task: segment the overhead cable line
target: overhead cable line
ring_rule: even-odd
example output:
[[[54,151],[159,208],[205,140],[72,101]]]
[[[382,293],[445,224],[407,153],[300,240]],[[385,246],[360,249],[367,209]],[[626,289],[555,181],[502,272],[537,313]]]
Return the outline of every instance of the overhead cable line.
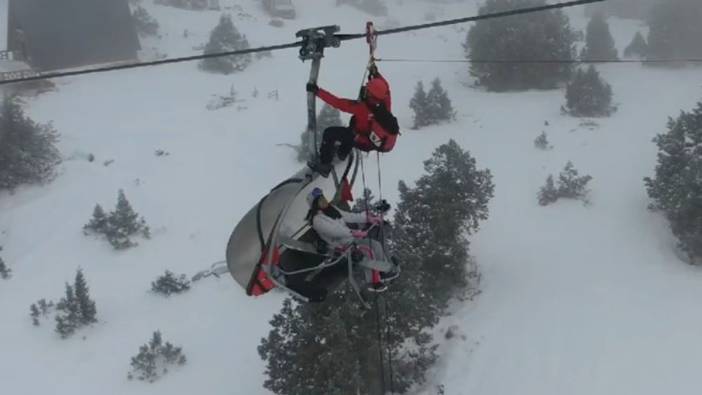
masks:
[[[74,76],[148,67],[194,61],[220,57],[235,56],[293,48],[302,46],[302,41],[289,43],[241,50],[220,52],[183,57],[171,58],[153,61],[114,65],[110,66],[70,71],[37,73],[37,75],[0,81],[0,85]],[[523,8],[462,18],[441,21],[432,23],[413,25],[399,28],[377,31],[377,35],[387,35],[438,27],[483,20],[499,18],[571,7],[601,2],[606,0],[579,0],[535,7]],[[336,35],[341,41],[345,41],[366,38],[366,33],[360,34],[342,34]]]
[[[486,64],[618,64],[630,64],[634,63],[645,64],[685,63],[702,63],[702,58],[681,58],[651,59],[555,59],[535,59],[531,60],[525,59],[473,59],[469,58],[465,59],[423,59],[401,58],[380,58],[375,61],[382,62],[395,62],[418,63],[463,63]]]

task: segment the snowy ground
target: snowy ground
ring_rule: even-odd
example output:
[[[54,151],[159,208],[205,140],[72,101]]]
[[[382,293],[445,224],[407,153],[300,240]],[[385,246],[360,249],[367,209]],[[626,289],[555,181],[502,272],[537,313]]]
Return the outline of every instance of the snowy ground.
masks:
[[[165,269],[192,274],[223,258],[226,240],[237,220],[271,187],[298,169],[292,151],[279,143],[296,143],[305,124],[304,86],[309,66],[298,61],[295,51],[281,51],[236,76],[219,76],[200,72],[195,63],[57,80],[58,90],[28,101],[27,110],[36,120],[51,121],[62,134],[61,149],[66,158],[59,177],[49,185],[0,194],[0,241],[2,256],[15,272],[11,281],[0,281],[0,382],[6,393],[205,394],[263,394],[264,367],[255,350],[283,296],[276,293],[250,300],[231,278],[205,279],[186,294],[165,299],[149,294],[150,282]],[[444,383],[447,394],[692,394],[701,383],[696,367],[702,364],[702,319],[697,312],[702,290],[702,272],[677,260],[672,251],[674,241],[663,218],[646,210],[647,200],[642,178],[652,173],[656,150],[650,139],[664,130],[667,117],[689,108],[702,96],[702,69],[657,70],[634,65],[612,65],[599,68],[613,87],[620,110],[593,130],[580,126],[580,120],[560,115],[562,91],[490,94],[466,86],[471,82],[464,64],[387,63],[380,66],[392,83],[397,113],[406,129],[412,123],[408,103],[417,80],[440,76],[459,114],[455,124],[404,133],[394,153],[383,157],[385,195],[394,202],[397,180],[414,181],[422,172],[422,161],[440,144],[453,137],[494,174],[497,189],[490,216],[470,245],[483,273],[483,293],[475,302],[458,306],[442,326],[458,325],[462,334],[442,346],[442,359],[420,393],[433,394],[433,386]],[[241,9],[230,10],[253,46],[291,41],[298,28],[337,23],[347,32],[361,32],[367,16],[352,9],[297,1],[299,18],[279,30],[269,26],[257,0],[238,0]],[[57,300],[78,266],[85,269],[101,322],[66,341],[59,340],[50,321],[35,329],[28,316],[30,304],[43,297]],[[120,187],[151,226],[155,237],[134,249],[116,254],[106,242],[81,235],[95,203],[112,208]],[[218,19],[219,12],[192,12],[145,4],[162,25],[163,38],[145,43],[170,56],[191,55]],[[152,385],[125,380],[130,358],[156,329],[184,349],[189,363]],[[466,26],[381,38],[380,57],[461,58]],[[549,173],[558,173],[568,159],[593,178],[590,207],[567,201],[544,209],[536,204],[536,193]],[[351,97],[357,90],[365,63],[366,49],[359,40],[328,51],[319,84]],[[421,22],[430,11],[439,18],[475,14],[473,2],[440,6],[407,0],[390,3],[395,16],[376,20],[379,27]],[[226,95],[233,83],[242,101],[237,106],[212,112],[204,108],[213,95]],[[640,26],[631,21],[611,21],[619,48],[623,49]],[[544,129],[556,149],[545,153],[534,149],[532,141]],[[573,11],[573,24],[581,28],[587,22]],[[157,148],[170,152],[168,157],[155,157]],[[98,158],[93,164],[83,159],[88,152]]]

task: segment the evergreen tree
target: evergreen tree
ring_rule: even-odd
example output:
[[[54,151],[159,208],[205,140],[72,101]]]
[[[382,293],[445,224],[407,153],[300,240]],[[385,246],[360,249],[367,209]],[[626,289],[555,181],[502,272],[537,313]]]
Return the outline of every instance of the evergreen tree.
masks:
[[[0,114],[0,189],[7,189],[12,190],[22,184],[29,183],[40,183],[50,181],[55,175],[55,166],[61,162],[60,154],[55,145],[58,139],[58,135],[51,125],[42,125],[35,122],[25,115],[18,98],[5,97]]]
[[[326,128],[334,126],[341,126],[342,123],[340,115],[340,111],[326,104],[324,104],[317,117],[317,122],[318,144],[320,144],[322,134]],[[301,162],[306,162],[311,159],[316,155],[317,150],[314,146],[314,140],[307,129],[301,133],[300,144],[297,148],[297,159]]]
[[[429,104],[427,94],[424,89],[422,81],[419,81],[415,89],[415,93],[410,102],[410,107],[414,112],[414,124],[413,128],[417,129],[431,124],[429,113],[428,114]]]
[[[440,80],[437,78],[432,81],[432,86],[427,95],[427,99],[428,105],[427,114],[433,125],[441,122],[450,121],[455,118],[455,112],[446,91],[442,88]]]
[[[592,179],[590,175],[580,176],[578,171],[574,167],[573,163],[569,161],[561,173],[559,174],[558,185],[556,186],[552,175],[549,175],[544,186],[542,187],[537,196],[540,205],[545,206],[555,202],[560,198],[584,200],[587,202],[587,195],[589,192],[587,185]]]
[[[592,179],[590,175],[580,176],[578,172],[574,167],[572,162],[568,161],[563,171],[559,175],[559,180],[558,193],[559,197],[571,199],[583,199],[588,193],[587,185]]]
[[[95,302],[90,298],[88,286],[81,269],[78,269],[76,274],[74,286],[76,302],[78,304],[79,316],[79,321],[81,325],[86,325],[92,323],[97,322],[97,312]]]
[[[647,59],[673,59],[702,56],[702,42],[700,38],[702,34],[702,3],[698,0],[669,0],[659,2],[654,6],[649,19],[648,49],[647,54]]]
[[[539,204],[542,206],[546,206],[557,201],[559,197],[558,191],[555,187],[553,176],[549,175],[544,186],[543,186],[539,192],[538,197]]]
[[[592,17],[587,27],[586,38],[586,44],[581,53],[581,59],[588,60],[614,60],[618,59],[618,53],[606,19],[603,13],[595,13]]]
[[[464,48],[469,59],[490,60],[571,60],[574,55],[574,35],[571,30],[568,18],[562,11],[556,10],[522,15],[517,18],[501,18],[477,21],[470,29]],[[477,84],[491,91],[500,91],[534,89],[553,89],[561,82],[567,81],[571,70],[571,65],[562,63],[540,64],[526,64],[488,63],[471,63],[470,72],[477,80]],[[480,15],[528,7],[536,7],[546,5],[546,0],[487,0],[479,11]]]
[[[42,315],[45,316],[49,313],[50,309],[54,307],[54,305],[52,301],[47,302],[43,297],[42,299],[38,300],[36,304],[37,304]]]
[[[141,346],[137,355],[131,358],[131,371],[127,374],[130,380],[134,378],[144,381],[153,382],[168,371],[167,367],[170,365],[185,365],[186,359],[181,347],[176,347],[167,341],[164,345],[160,331],[154,331],[150,342]]]
[[[149,36],[154,36],[158,35],[159,25],[155,18],[151,16],[146,9],[140,6],[136,6],[132,14],[135,26],[137,30],[140,35]]]
[[[566,107],[564,111],[576,117],[590,117],[609,116],[617,109],[612,106],[612,91],[611,86],[602,79],[594,66],[590,65],[586,72],[579,68],[574,75],[572,80],[568,85],[566,91]]]
[[[641,32],[637,32],[630,44],[626,47],[624,52],[624,56],[628,58],[646,58],[648,51],[648,45]]]
[[[218,24],[211,33],[209,42],[206,44],[204,53],[207,54],[241,50],[249,48],[248,40],[236,28],[233,23],[230,15],[222,15]],[[244,55],[235,55],[224,57],[207,58],[201,62],[200,67],[207,71],[226,74],[244,70],[251,62],[251,57],[249,53]]]
[[[80,324],[80,308],[75,296],[74,289],[66,282],[65,289],[65,296],[57,303],[56,330],[63,339],[73,334]]]
[[[39,326],[39,319],[38,319],[40,314],[39,310],[35,304],[30,305],[30,315],[32,319],[32,322],[34,326]]]
[[[352,212],[364,212],[372,209],[376,202],[376,198],[373,193],[371,189],[367,188],[364,188],[363,192],[361,197],[356,198],[354,205],[352,208]]]
[[[702,189],[702,101],[691,112],[682,112],[678,118],[669,120],[666,133],[659,134],[654,140],[659,150],[657,163],[653,178],[644,178],[648,194],[653,201],[651,208],[663,211],[670,223],[673,234],[678,238],[679,246],[689,255],[691,263],[696,258],[702,257]]]
[[[118,195],[118,200],[115,211],[110,213],[108,219],[108,224],[106,232],[107,239],[115,249],[124,249],[132,247],[137,244],[130,240],[130,236],[140,233],[144,237],[148,239],[150,236],[150,231],[143,218],[140,218],[134,210],[126,197],[123,190],[119,190]]]
[[[107,216],[105,212],[102,207],[97,203],[93,212],[93,216],[89,223],[84,226],[84,232],[91,232],[99,234],[106,234],[108,230],[109,225]]]
[[[153,292],[162,294],[169,297],[170,295],[184,292],[190,289],[190,281],[187,280],[185,275],[183,274],[177,277],[170,271],[166,270],[164,275],[160,276],[157,280],[151,283],[152,289]]]
[[[388,241],[402,262],[403,274],[393,284],[393,290],[383,297],[391,308],[385,311],[385,321],[394,329],[384,335],[383,343],[394,364],[394,385],[396,392],[403,393],[416,383],[423,383],[427,370],[437,358],[431,336],[426,330],[435,325],[448,302],[466,284],[467,242],[464,237],[477,229],[479,220],[487,218],[487,202],[494,192],[489,171],[476,169],[474,159],[451,140],[436,150],[432,158],[425,162],[426,175],[422,176],[414,189],[409,189],[404,183],[400,184],[400,202],[395,214],[395,224],[400,231]],[[259,347],[259,354],[267,363],[267,380],[263,386],[277,394],[333,394],[379,393],[381,389],[378,362],[379,343],[374,311],[363,309],[347,285],[330,294],[324,304],[298,304],[288,299],[284,302],[282,310],[271,321],[273,328]],[[449,272],[460,279],[447,279]]]
[[[538,149],[545,150],[549,150],[553,148],[549,143],[547,135],[545,131],[541,131],[543,132],[534,140],[534,146]]]
[[[10,278],[11,276],[11,269],[5,264],[4,260],[0,257],[0,278],[5,279],[5,280]]]
[[[417,181],[415,187],[410,189],[403,183],[399,184],[401,201],[398,205],[395,218],[395,234],[399,234],[402,240],[412,240],[407,245],[395,248],[405,269],[404,261],[410,259],[411,255],[422,257],[422,276],[430,286],[423,291],[428,299],[433,299],[435,304],[441,308],[457,290],[466,287],[466,267],[468,244],[466,237],[479,229],[479,221],[487,219],[488,213],[487,203],[493,197],[494,187],[489,170],[478,170],[475,159],[451,139],[448,143],[437,148],[430,159],[424,162],[426,174]],[[412,251],[409,256],[404,254],[408,251]]]

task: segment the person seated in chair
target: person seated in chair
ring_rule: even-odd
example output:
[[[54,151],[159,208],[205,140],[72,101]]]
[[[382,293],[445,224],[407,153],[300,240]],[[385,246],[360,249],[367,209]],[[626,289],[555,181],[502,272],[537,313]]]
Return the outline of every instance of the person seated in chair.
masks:
[[[366,230],[355,230],[349,227],[359,223],[362,229],[370,225],[381,225],[383,220],[380,216],[368,215],[364,213],[355,213],[342,210],[330,204],[324,195],[322,189],[315,188],[307,195],[307,201],[309,205],[309,211],[306,218],[319,236],[328,246],[333,251],[342,252],[351,246],[355,241],[361,251],[366,253],[357,260],[361,261],[367,259],[378,261],[388,261],[383,246],[379,241],[369,238]],[[368,270],[368,277],[374,289],[382,288],[382,277],[380,273],[371,273],[375,270]],[[351,256],[358,256],[357,253]]]

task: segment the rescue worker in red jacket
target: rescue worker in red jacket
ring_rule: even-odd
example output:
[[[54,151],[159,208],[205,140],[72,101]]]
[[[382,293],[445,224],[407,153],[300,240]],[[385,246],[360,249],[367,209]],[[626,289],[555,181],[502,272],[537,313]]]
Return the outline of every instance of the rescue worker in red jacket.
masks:
[[[308,84],[307,89],[329,105],[343,112],[352,114],[351,122],[349,127],[336,126],[328,128],[324,131],[319,155],[319,162],[311,162],[310,166],[326,178],[331,170],[336,143],[339,142],[338,153],[339,159],[344,160],[354,147],[366,152],[370,151],[389,152],[394,148],[399,131],[399,126],[396,118],[391,112],[391,96],[389,84],[380,74],[373,64],[370,69],[369,80],[363,90],[361,100],[341,99],[314,84]]]

